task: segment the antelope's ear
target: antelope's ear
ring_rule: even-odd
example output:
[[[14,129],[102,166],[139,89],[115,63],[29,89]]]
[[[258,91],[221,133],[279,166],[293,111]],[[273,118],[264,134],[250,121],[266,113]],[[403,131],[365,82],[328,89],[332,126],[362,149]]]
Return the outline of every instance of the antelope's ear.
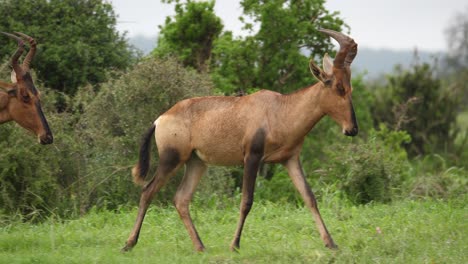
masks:
[[[11,72],[11,82],[13,83],[17,83],[16,73],[13,69]]]
[[[333,62],[327,52],[323,58],[323,69],[327,75],[328,74],[330,77],[333,73]]]
[[[311,59],[309,63],[309,67],[312,74],[321,82],[325,84],[329,83],[331,78],[331,75],[328,74],[324,71],[318,66],[314,63],[312,59]]]

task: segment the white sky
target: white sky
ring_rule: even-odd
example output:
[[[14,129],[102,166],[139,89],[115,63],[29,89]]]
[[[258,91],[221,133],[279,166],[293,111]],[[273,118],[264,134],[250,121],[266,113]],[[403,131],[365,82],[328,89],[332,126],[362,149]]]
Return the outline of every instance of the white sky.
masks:
[[[361,47],[380,48],[387,48],[400,50],[416,48],[427,51],[441,51],[446,49],[447,45],[444,30],[451,22],[454,15],[461,12],[468,13],[468,0],[462,0],[328,0],[325,5],[328,10],[340,12],[340,16],[351,28],[351,35]],[[163,25],[166,17],[174,14],[173,5],[164,4],[156,0],[110,0],[118,17],[117,29],[122,32],[127,31],[129,37],[139,35],[154,36],[158,34],[158,25]],[[241,29],[242,24],[237,18],[243,13],[238,0],[216,0],[215,12],[223,21],[225,30],[231,30],[237,35],[242,35]]]

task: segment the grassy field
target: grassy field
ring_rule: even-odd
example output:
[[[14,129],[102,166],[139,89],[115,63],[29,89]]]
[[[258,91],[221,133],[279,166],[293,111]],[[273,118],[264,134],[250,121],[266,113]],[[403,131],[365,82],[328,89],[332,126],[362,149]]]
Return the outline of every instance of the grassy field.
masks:
[[[151,207],[145,220],[138,245],[129,253],[119,252],[129,233],[136,215],[136,210],[123,210],[119,212],[92,212],[78,220],[57,220],[52,218],[41,224],[30,224],[13,221],[0,223],[0,263],[468,263],[468,212],[465,199],[451,202],[433,201],[403,201],[388,205],[377,204],[357,207],[328,204],[323,206],[322,215],[340,249],[336,251],[330,251],[324,247],[308,210],[290,205],[280,205],[269,203],[256,203],[247,221],[239,253],[229,252],[229,245],[235,228],[238,215],[237,206],[222,209],[210,208],[195,205],[192,209],[193,218],[207,249],[207,253],[194,253],[190,240],[174,208],[170,207],[166,208]]]

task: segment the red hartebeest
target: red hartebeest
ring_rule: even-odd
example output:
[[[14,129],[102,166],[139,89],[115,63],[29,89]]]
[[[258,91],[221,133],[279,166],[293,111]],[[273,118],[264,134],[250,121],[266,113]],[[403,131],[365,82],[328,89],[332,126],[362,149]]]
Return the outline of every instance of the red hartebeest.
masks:
[[[182,165],[186,166],[185,174],[174,198],[175,206],[184,224],[197,251],[204,251],[204,246],[190,217],[189,204],[196,187],[208,164],[217,165],[243,165],[244,169],[240,217],[231,246],[231,251],[239,248],[241,234],[245,220],[252,206],[256,176],[261,163],[280,163],[285,166],[292,181],[312,213],[323,241],[328,248],[337,248],[320,215],[314,195],[305,179],[299,158],[301,149],[305,136],[323,116],[328,115],[341,125],[343,133],[348,136],[356,136],[358,129],[351,98],[352,91],[350,65],[357,53],[357,44],[349,37],[341,33],[325,29],[320,31],[337,40],[341,47],[333,62],[327,54],[323,60],[323,70],[310,61],[311,72],[321,82],[288,95],[264,90],[242,97],[227,97],[217,96],[194,98],[181,101],[158,118],[144,136],[140,151],[138,164],[133,168],[132,172],[135,182],[144,186],[141,196],[136,222],[123,250],[130,250],[137,242],[146,211],[154,195]],[[159,165],[153,179],[144,184],[144,179],[149,169],[150,141],[154,133],[159,156]]]
[[[16,32],[17,35],[1,32],[1,33],[18,41],[18,47],[11,60],[12,69],[11,78],[12,83],[8,83],[0,81],[0,124],[5,122],[14,121],[24,128],[36,134],[41,144],[51,144],[53,141],[53,136],[46,119],[42,111],[40,100],[40,95],[33,82],[30,72],[30,63],[36,52],[36,41],[28,35],[18,32]],[[30,43],[30,49],[21,65],[17,62],[24,51],[24,43],[22,37]]]

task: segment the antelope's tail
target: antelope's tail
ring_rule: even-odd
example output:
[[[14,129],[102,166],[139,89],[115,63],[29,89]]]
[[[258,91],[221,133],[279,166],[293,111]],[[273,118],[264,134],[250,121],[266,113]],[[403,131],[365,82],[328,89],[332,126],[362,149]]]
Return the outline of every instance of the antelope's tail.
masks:
[[[151,139],[155,133],[156,124],[153,124],[142,137],[139,153],[139,158],[138,163],[134,166],[132,170],[133,182],[138,185],[143,186],[145,183],[145,179],[147,174],[149,170],[151,155],[150,156],[151,143]]]

